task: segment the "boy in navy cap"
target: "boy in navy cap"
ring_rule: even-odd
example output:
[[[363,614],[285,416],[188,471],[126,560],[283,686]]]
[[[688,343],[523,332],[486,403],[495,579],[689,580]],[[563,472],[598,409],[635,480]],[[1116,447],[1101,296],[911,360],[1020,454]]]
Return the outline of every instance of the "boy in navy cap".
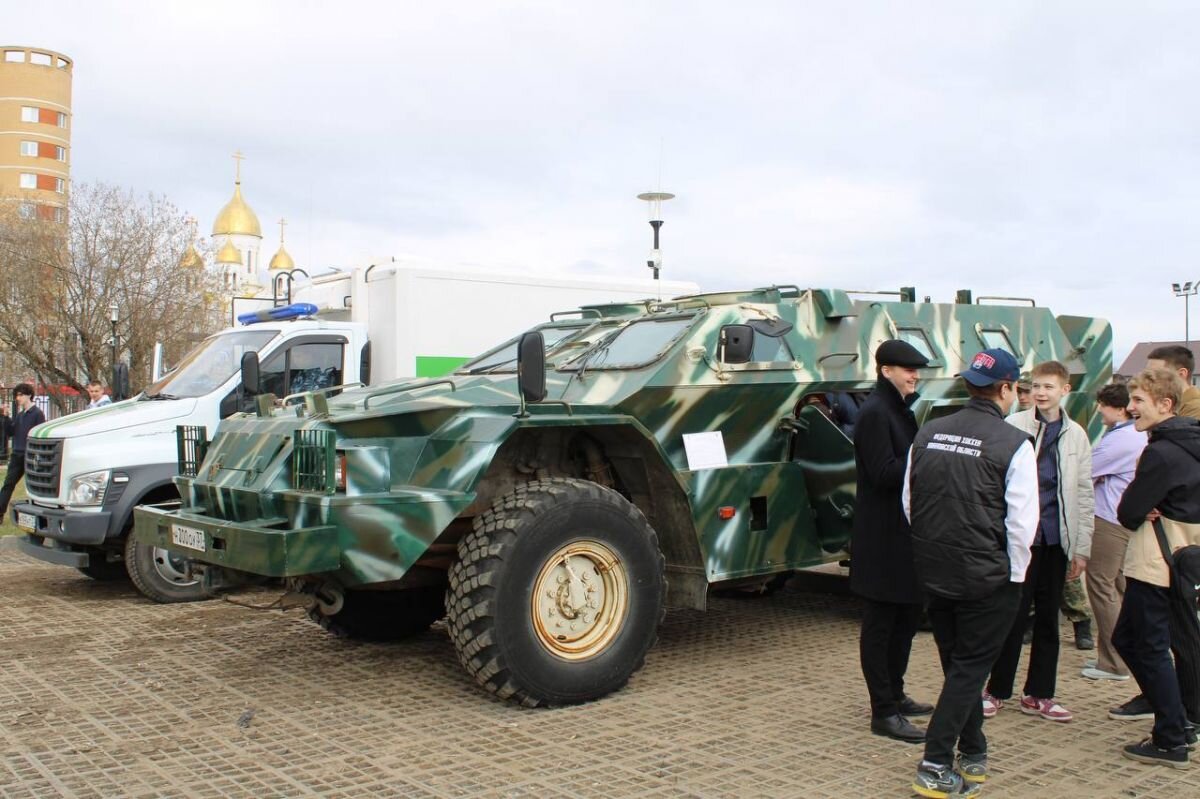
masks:
[[[860,660],[872,707],[871,732],[913,744],[924,742],[924,732],[905,717],[929,715],[934,706],[913,700],[904,693],[904,679],[923,604],[914,569],[909,527],[900,502],[907,453],[918,428],[911,408],[917,397],[918,369],[928,365],[928,359],[909,343],[891,339],[876,349],[877,385],[860,408],[854,434],[857,480],[857,496],[851,546],[850,587],[864,602],[860,644]]]
[[[1039,496],[1036,457],[1028,436],[1004,420],[1015,399],[1020,368],[1013,355],[999,348],[979,352],[961,374],[970,398],[964,409],[926,424],[917,435],[909,455],[902,502],[911,524],[914,560],[919,583],[928,596],[929,614],[944,673],[944,684],[926,734],[925,753],[911,787],[919,795],[936,798],[976,795],[987,776],[987,750],[980,693],[1015,618],[1039,518]]]

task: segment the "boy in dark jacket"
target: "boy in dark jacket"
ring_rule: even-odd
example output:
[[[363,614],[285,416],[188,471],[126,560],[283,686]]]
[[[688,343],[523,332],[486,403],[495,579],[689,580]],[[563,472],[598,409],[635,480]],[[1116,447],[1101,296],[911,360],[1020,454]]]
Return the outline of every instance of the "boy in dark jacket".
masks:
[[[4,428],[12,440],[12,451],[5,480],[0,491],[0,520],[5,517],[11,497],[16,485],[25,474],[25,452],[28,435],[32,428],[45,421],[44,413],[33,403],[34,389],[29,383],[21,383],[14,388],[14,395],[18,411],[16,418],[9,418],[6,405],[2,407]]]
[[[1175,415],[1186,385],[1170,370],[1159,368],[1144,371],[1129,382],[1131,412],[1136,429],[1149,432],[1149,441],[1117,509],[1118,521],[1132,532],[1123,567],[1127,586],[1112,642],[1130,669],[1155,715],[1152,737],[1124,747],[1123,755],[1136,761],[1186,768],[1189,764],[1184,696],[1195,697],[1195,686],[1200,680],[1200,645],[1194,619],[1195,608],[1184,609],[1181,621],[1173,623],[1178,611],[1170,595],[1171,574],[1156,533],[1155,522],[1161,524],[1171,552],[1188,545],[1200,545],[1200,421]]]
[[[924,732],[907,720],[906,716],[928,715],[934,707],[915,701],[904,694],[904,677],[923,604],[913,565],[909,525],[902,512],[901,493],[907,452],[918,429],[911,407],[917,396],[918,369],[928,365],[928,360],[910,344],[896,339],[882,343],[876,351],[877,385],[860,408],[854,434],[857,474],[857,500],[852,536],[850,578],[851,589],[865,600],[860,638],[860,661],[872,704],[871,732],[913,744],[924,741]]]

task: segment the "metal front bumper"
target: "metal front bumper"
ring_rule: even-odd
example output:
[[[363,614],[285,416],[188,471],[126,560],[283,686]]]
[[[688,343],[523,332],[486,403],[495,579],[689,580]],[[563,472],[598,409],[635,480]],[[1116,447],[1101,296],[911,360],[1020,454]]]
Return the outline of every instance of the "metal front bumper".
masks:
[[[265,519],[266,526],[229,522],[189,512],[178,502],[152,506],[140,506],[135,509],[134,536],[138,542],[167,549],[192,560],[238,571],[272,577],[290,577],[334,571],[341,567],[341,554],[335,526],[321,526],[293,529],[279,529],[273,526],[285,521],[281,519]],[[174,542],[172,534],[173,524],[200,531],[204,538],[204,551],[182,546]]]
[[[21,529],[39,538],[47,538],[75,545],[98,545],[104,543],[109,526],[111,514],[107,511],[91,512],[80,512],[61,508],[41,506],[31,502],[23,501],[14,504],[10,512],[13,523],[16,524],[19,513],[29,514],[35,518],[36,530]]]

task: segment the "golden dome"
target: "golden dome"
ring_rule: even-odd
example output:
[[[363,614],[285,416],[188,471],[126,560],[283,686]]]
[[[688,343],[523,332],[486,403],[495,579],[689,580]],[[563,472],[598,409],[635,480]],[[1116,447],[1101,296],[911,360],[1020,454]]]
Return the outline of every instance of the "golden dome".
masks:
[[[272,272],[278,270],[285,271],[292,270],[295,266],[293,259],[281,243],[280,248],[270,260],[269,268]]]
[[[217,253],[216,263],[221,264],[243,264],[243,260],[241,254],[237,248],[233,245],[231,240],[227,239],[224,244]]]
[[[214,223],[212,231],[213,235],[227,235],[234,234],[251,235],[261,238],[261,228],[257,216],[241,196],[240,181],[235,184],[235,192],[233,198],[221,209]]]
[[[202,257],[196,249],[194,244],[190,244],[182,257],[180,261],[180,266],[184,268],[204,268],[204,261]]]

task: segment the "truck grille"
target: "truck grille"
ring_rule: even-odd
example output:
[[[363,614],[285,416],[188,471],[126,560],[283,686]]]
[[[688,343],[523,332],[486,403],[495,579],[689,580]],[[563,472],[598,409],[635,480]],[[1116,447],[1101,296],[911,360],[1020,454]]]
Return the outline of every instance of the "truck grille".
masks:
[[[27,443],[25,461],[25,471],[26,489],[29,494],[44,497],[56,497],[59,491],[63,440],[28,438]]]

